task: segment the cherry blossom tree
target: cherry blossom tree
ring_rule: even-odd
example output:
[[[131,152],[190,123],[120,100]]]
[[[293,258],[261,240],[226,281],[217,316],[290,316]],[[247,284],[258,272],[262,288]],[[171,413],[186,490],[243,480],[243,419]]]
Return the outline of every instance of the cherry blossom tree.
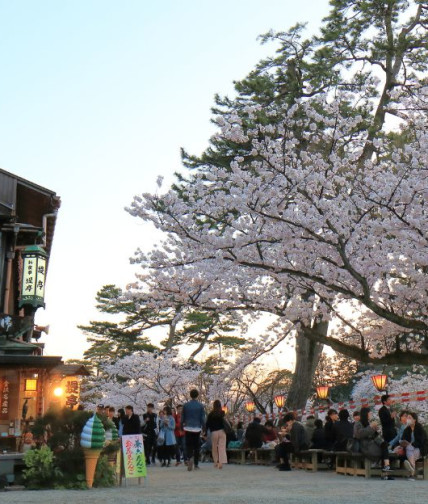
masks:
[[[273,352],[282,340],[271,335],[263,341],[258,338],[249,338],[245,350],[238,350],[235,358],[218,360],[214,366],[210,358],[201,364],[183,357],[178,350],[172,350],[157,352],[138,351],[123,357],[105,361],[100,367],[98,376],[87,378],[82,396],[86,405],[93,407],[100,401],[118,407],[131,404],[136,411],[142,411],[147,403],[151,402],[161,407],[166,403],[178,404],[187,400],[191,388],[197,388],[200,392],[200,399],[209,408],[213,401],[218,399],[233,413],[241,412],[245,401],[251,398],[255,399],[260,411],[264,412],[275,391],[279,391],[278,387],[284,388],[290,381],[291,372],[282,370],[274,372],[260,361],[262,357]]]
[[[161,352],[146,352],[142,351],[128,355],[113,362],[109,362],[102,366],[100,375],[93,380],[90,387],[91,396],[95,394],[108,404],[118,407],[123,407],[128,404],[132,405],[136,412],[142,412],[148,403],[153,403],[162,406],[167,402],[171,400],[175,403],[186,400],[190,389],[197,386],[201,370],[197,364],[191,364],[185,359],[179,357],[175,351]]]
[[[138,251],[136,259],[151,275],[140,278],[146,290],[161,285],[161,298],[167,293],[185,303],[214,309],[259,310],[274,313],[303,327],[306,336],[360,360],[390,362],[427,362],[425,347],[427,326],[426,304],[428,256],[426,252],[427,140],[426,19],[428,6],[423,2],[396,1],[364,2],[336,1],[320,37],[305,47],[301,63],[303,93],[291,103],[277,101],[234,108],[216,118],[220,129],[213,142],[228,142],[252,147],[235,156],[228,167],[207,163],[162,195],[146,194],[135,198],[129,211],[165,232],[164,244],[146,255]],[[318,64],[322,57],[328,61],[336,77],[315,89],[305,82],[304,70]],[[310,330],[314,312],[320,321],[334,318],[339,337]],[[344,315],[350,302],[364,323]],[[374,336],[370,329],[375,325],[379,330]],[[388,123],[387,116],[398,119]]]
[[[178,175],[176,184],[164,193],[136,196],[128,212],[151,223],[164,233],[165,241],[148,253],[137,251],[134,261],[142,266],[142,272],[126,294],[160,310],[175,304],[215,312],[235,312],[251,318],[267,312],[277,317],[279,327],[293,328],[312,345],[303,353],[313,373],[323,344],[358,361],[377,363],[428,363],[427,329],[428,257],[427,251],[428,141],[427,122],[428,98],[427,3],[420,0],[336,0],[318,36],[304,41],[300,25],[285,33],[266,35],[262,40],[280,43],[277,56],[260,63],[248,78],[237,85],[237,99],[218,100],[215,121],[218,127],[208,150],[199,158],[183,155],[188,172]]]

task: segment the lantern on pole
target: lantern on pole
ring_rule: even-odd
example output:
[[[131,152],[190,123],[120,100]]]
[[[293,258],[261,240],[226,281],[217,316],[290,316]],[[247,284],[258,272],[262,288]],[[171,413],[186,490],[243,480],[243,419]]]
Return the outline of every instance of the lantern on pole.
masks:
[[[326,399],[328,398],[329,388],[331,387],[327,386],[318,386],[316,389],[318,398],[321,399]]]
[[[247,401],[245,404],[245,408],[249,414],[255,411],[255,405],[254,401]]]
[[[34,309],[45,306],[44,299],[46,273],[47,255],[43,249],[37,245],[33,245],[25,248],[22,253],[23,263],[23,268],[21,292],[19,303],[20,308],[27,305],[31,306]]]
[[[225,414],[226,416],[228,412],[228,409],[226,405],[224,405],[223,407],[222,405],[222,410]]]
[[[276,405],[279,409],[282,409],[284,407],[285,403],[285,399],[284,395],[277,395],[274,397],[274,401]]]
[[[373,384],[379,392],[385,391],[387,383],[387,375],[382,374],[378,374],[371,377]]]

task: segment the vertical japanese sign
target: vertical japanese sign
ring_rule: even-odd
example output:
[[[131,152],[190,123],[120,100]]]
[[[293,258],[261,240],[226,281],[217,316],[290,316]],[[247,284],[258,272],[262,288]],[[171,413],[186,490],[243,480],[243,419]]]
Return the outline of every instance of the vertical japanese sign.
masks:
[[[74,378],[66,381],[65,392],[66,392],[65,401],[65,405],[71,409],[72,409],[78,404],[79,400],[79,381]]]
[[[8,419],[9,415],[9,408],[10,386],[10,382],[4,377],[0,379],[0,419]]]
[[[34,296],[36,291],[36,257],[28,257],[24,264],[22,287],[23,295],[28,296]]]
[[[45,282],[46,272],[46,259],[41,257],[39,257],[37,263],[37,271],[35,287],[36,287],[35,295],[39,298],[44,299]]]
[[[147,475],[144,451],[143,438],[141,434],[136,435],[128,435],[122,436],[122,445],[124,469],[126,478],[145,477]]]
[[[22,288],[20,306],[27,304],[32,304],[44,306],[44,297],[46,273],[46,258],[35,253],[26,253],[23,260],[23,265]]]

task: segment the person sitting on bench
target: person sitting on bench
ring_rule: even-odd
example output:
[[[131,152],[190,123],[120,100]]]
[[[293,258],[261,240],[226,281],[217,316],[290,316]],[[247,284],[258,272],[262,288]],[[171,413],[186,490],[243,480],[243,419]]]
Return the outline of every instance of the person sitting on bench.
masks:
[[[354,436],[360,443],[360,450],[364,456],[375,461],[382,459],[383,465],[383,471],[390,471],[389,459],[388,444],[382,437],[380,434],[380,427],[378,422],[372,419],[372,414],[369,408],[363,407],[360,414],[360,421],[354,424]]]
[[[307,450],[309,446],[304,426],[296,420],[294,413],[290,412],[284,416],[285,432],[282,436],[282,441],[276,446],[276,452],[280,462],[277,468],[281,471],[290,471],[291,469],[289,461],[289,453],[297,453],[303,450]]]
[[[420,457],[426,455],[425,450],[427,442],[427,436],[423,426],[419,423],[417,414],[409,411],[407,419],[408,427],[404,430],[400,444],[405,448],[407,460],[404,461],[404,465],[410,474],[408,479],[413,480],[415,476],[416,462]]]

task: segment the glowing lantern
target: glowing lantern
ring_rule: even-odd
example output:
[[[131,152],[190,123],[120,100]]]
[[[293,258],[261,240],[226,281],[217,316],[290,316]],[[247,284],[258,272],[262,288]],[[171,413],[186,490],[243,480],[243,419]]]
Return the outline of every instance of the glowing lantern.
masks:
[[[25,391],[37,391],[37,387],[38,381],[37,379],[26,379],[25,382]]]
[[[228,409],[226,405],[225,404],[222,408],[222,411],[226,414],[228,413]]]
[[[274,401],[276,405],[279,409],[283,408],[285,403],[285,397],[282,395],[277,395],[274,397]]]
[[[248,401],[247,403],[246,401],[245,407],[247,411],[247,412],[251,413],[255,411],[255,403],[252,401]]]
[[[30,305],[35,309],[45,306],[44,299],[47,256],[46,252],[40,247],[36,245],[32,245],[25,248],[22,253],[23,265],[23,269],[21,295],[19,303],[19,307]]]
[[[378,374],[371,377],[373,384],[380,393],[386,389],[387,379],[387,375],[382,374]]]
[[[59,387],[56,387],[53,392],[54,396],[56,397],[60,397],[62,396],[64,392],[63,388]]]
[[[327,386],[318,386],[316,389],[318,398],[321,399],[326,399],[328,398],[329,388],[331,387]]]

